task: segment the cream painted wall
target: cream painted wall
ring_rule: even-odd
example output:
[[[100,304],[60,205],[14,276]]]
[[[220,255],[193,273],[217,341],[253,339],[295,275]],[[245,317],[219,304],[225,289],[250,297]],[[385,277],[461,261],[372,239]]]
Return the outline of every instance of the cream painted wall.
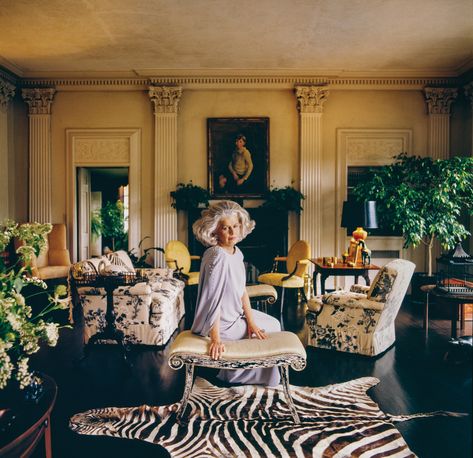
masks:
[[[270,118],[270,185],[278,187],[289,185],[293,182],[295,187],[299,188],[298,149],[298,115],[294,93],[289,90],[220,90],[216,91],[184,91],[181,99],[178,120],[178,181],[186,183],[192,180],[194,184],[207,187],[208,166],[207,137],[207,118],[214,117],[258,117],[262,116]],[[184,214],[178,213],[178,230],[180,239],[187,241],[187,221]],[[296,239],[298,230],[297,219],[293,217],[290,221],[290,243]]]
[[[141,194],[141,226],[142,236],[152,236],[154,228],[153,215],[154,184],[153,131],[154,120],[151,103],[146,91],[105,92],[76,92],[69,91],[56,93],[52,108],[52,118],[51,127],[52,131],[53,197],[53,207],[52,214],[53,222],[66,222],[66,129],[71,128],[141,128],[141,142],[142,171]]]

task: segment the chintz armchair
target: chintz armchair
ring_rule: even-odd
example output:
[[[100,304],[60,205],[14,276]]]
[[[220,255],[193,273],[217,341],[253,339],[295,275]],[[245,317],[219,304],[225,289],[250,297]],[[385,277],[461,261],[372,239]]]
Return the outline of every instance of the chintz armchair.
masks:
[[[308,345],[316,347],[373,356],[381,353],[395,343],[395,320],[408,288],[415,266],[411,261],[397,259],[386,264],[378,273],[371,287],[353,285],[351,291],[338,291],[323,295],[321,299],[313,299],[309,301],[306,319],[309,328]]]

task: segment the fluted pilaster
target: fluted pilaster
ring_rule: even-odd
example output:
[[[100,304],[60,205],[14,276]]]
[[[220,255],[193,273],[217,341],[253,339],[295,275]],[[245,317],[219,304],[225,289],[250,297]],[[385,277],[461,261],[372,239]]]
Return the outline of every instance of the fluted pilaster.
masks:
[[[155,194],[154,198],[155,206],[154,212],[155,216],[155,232],[154,236],[155,246],[164,248],[168,240],[177,239],[177,213],[171,206],[170,192],[175,189],[177,182],[177,119],[178,105],[182,92],[182,87],[158,86],[150,86],[149,91],[149,96],[153,105],[155,120],[154,152],[155,162]],[[156,265],[164,265],[164,258],[160,252]]]
[[[300,118],[300,190],[306,197],[303,203],[304,210],[301,214],[300,225],[300,238],[309,242],[312,250],[312,257],[321,256],[322,225],[321,178],[322,148],[322,120],[323,106],[329,93],[326,86],[296,86],[295,91]]]
[[[472,112],[472,117],[471,115],[472,123],[471,129],[470,148],[470,155],[473,156],[473,80],[464,86],[465,94],[469,100]],[[469,236],[469,254],[473,253],[473,235]],[[473,214],[470,218],[470,224],[469,231],[473,234]]]
[[[429,118],[428,143],[428,152],[430,156],[436,159],[443,159],[449,157],[450,147],[450,120],[451,106],[458,94],[457,88],[424,88],[424,94],[427,105]]]
[[[3,202],[0,208],[0,222],[9,217],[9,187],[8,183],[9,171],[8,131],[8,106],[15,93],[15,86],[4,79],[0,77],[0,194]]]
[[[40,222],[51,222],[52,207],[51,196],[51,127],[50,122],[52,101],[56,90],[52,88],[35,88],[33,89],[23,89],[22,94],[23,98],[29,107],[29,220]]]

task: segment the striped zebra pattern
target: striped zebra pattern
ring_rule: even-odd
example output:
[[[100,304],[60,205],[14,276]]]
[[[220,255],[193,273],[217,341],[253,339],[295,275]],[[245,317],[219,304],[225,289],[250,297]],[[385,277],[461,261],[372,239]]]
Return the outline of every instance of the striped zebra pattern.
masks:
[[[228,388],[218,388],[202,378],[197,378],[186,411],[187,422],[179,424],[175,419],[179,403],[159,407],[111,408],[96,409],[74,415],[70,421],[70,428],[79,434],[108,436],[142,440],[158,444],[165,448],[173,458],[228,457],[327,457],[338,458],[355,456],[370,457],[415,457],[392,422],[434,415],[457,415],[444,412],[396,416],[391,416],[382,412],[377,405],[365,392],[380,382],[371,376],[346,382],[317,388],[291,386],[291,393],[301,419],[301,425],[294,424],[284,398],[282,387],[272,388],[257,386],[244,386]]]

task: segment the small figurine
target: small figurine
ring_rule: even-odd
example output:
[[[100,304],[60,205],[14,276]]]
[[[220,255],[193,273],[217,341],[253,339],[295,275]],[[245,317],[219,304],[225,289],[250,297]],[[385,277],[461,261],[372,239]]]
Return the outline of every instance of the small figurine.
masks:
[[[371,264],[371,251],[368,247],[367,249],[366,244],[363,249],[362,247],[361,257],[362,255],[362,263],[363,265],[367,265]]]

